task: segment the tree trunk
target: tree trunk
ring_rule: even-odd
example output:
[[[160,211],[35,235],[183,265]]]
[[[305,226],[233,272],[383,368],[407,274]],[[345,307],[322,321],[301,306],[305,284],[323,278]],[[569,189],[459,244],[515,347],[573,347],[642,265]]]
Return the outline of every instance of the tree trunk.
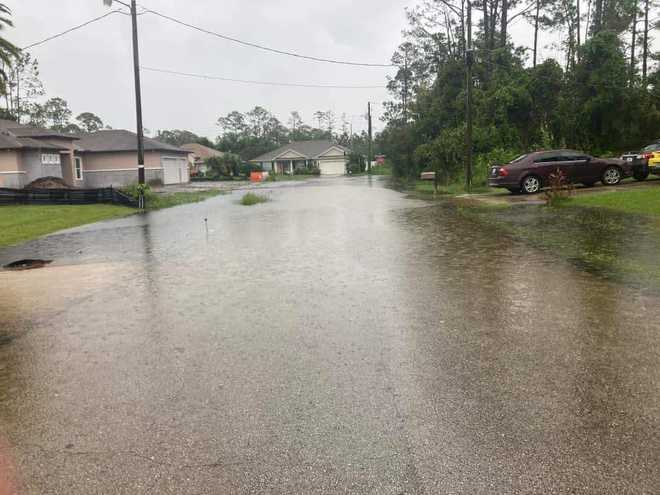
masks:
[[[489,36],[490,34],[489,49],[493,49],[495,45],[495,36],[497,15],[498,13],[499,0],[491,0],[490,21]]]
[[[501,17],[500,15],[501,20],[500,39],[500,46],[505,48],[507,41],[507,32],[508,18],[507,20],[508,12],[508,0],[502,0]]]
[[[539,21],[540,9],[540,0],[536,0],[536,10],[534,28],[534,36],[533,59],[533,67],[536,67],[537,63],[538,38]]]
[[[488,4],[488,0],[483,0],[483,27],[484,43],[488,49],[489,31],[489,27]]]
[[[581,20],[580,15],[581,17],[580,4],[580,0],[576,0],[576,14],[577,36],[577,42],[576,49],[577,59],[579,63],[579,50],[581,43]]]
[[[595,4],[593,20],[592,34],[594,35],[600,32],[602,28],[603,3],[603,1],[605,0],[595,0]]]
[[[648,38],[649,24],[649,10],[650,4],[649,0],[645,0],[645,4],[644,33],[643,41],[642,80],[644,87],[646,87],[647,71],[648,49],[649,42]]]
[[[636,32],[637,14],[638,8],[638,4],[637,0],[635,0],[634,4],[634,8],[632,24],[632,35],[631,46],[630,69],[629,83],[631,86],[634,84],[635,70],[635,58]]]

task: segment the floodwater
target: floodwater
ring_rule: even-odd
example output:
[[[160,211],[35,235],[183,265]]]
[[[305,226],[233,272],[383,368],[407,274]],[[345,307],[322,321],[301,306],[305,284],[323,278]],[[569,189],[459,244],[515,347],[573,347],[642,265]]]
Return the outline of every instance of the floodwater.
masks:
[[[55,260],[44,269],[0,273],[0,481],[25,494],[153,493],[158,494],[300,493],[455,494],[533,493],[652,494],[660,487],[660,300],[657,295],[600,278],[456,214],[450,207],[407,198],[374,178],[316,180],[271,190],[271,202],[249,208],[237,204],[240,192],[195,204],[75,229],[0,252],[0,264],[27,258]]]

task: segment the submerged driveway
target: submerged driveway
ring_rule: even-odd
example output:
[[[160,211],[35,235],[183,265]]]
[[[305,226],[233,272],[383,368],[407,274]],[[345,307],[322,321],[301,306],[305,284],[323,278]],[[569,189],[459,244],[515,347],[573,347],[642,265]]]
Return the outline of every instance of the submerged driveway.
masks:
[[[0,252],[0,264],[29,256],[56,260],[47,268],[23,272],[0,272],[0,469],[23,493],[223,494],[228,493],[454,493],[458,494],[527,493],[653,494],[660,485],[660,298],[606,281],[456,215],[449,207],[409,199],[366,178],[313,181],[272,190],[270,203],[249,208],[237,205],[238,193],[200,203],[77,229]]]

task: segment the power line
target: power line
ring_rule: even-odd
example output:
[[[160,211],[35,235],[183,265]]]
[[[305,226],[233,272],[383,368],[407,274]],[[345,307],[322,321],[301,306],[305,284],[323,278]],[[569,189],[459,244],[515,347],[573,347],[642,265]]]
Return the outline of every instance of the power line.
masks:
[[[162,13],[150,9],[144,5],[140,5],[145,11],[175,23],[206,34],[249,47],[258,49],[269,52],[317,62],[321,62],[342,65],[369,67],[381,67],[385,68],[394,67],[397,65],[389,64],[365,63],[332,59],[303,55],[298,53],[272,48],[252,42],[242,40],[215,32],[193,25]]]
[[[97,22],[117,13],[126,14],[122,10],[118,9],[108,12],[101,16],[92,19],[81,24],[68,29],[62,32],[56,34],[37,42],[31,44],[22,48],[22,50],[27,50],[44,44],[48,42],[85,27],[93,23]]]
[[[300,83],[292,83],[250,80],[238,79],[192,73],[182,72],[171,70],[141,66],[142,70],[147,71],[174,75],[201,79],[250,84],[269,86],[281,86],[286,87],[309,88],[332,89],[385,89],[387,86],[370,86],[348,85],[323,85]]]

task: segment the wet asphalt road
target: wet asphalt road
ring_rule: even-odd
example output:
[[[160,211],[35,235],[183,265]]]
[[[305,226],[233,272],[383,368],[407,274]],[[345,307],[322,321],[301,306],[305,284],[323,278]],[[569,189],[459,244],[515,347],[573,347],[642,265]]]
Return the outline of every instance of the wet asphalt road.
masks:
[[[0,263],[36,256],[56,260],[50,267],[26,272],[0,272],[0,474],[26,494],[168,494],[284,493],[471,494],[652,494],[660,487],[660,298],[642,291],[605,281],[497,233],[487,226],[468,223],[448,207],[410,199],[367,178],[314,181],[273,189],[270,203],[249,208],[237,205],[238,193],[196,204],[76,229],[0,252]]]

